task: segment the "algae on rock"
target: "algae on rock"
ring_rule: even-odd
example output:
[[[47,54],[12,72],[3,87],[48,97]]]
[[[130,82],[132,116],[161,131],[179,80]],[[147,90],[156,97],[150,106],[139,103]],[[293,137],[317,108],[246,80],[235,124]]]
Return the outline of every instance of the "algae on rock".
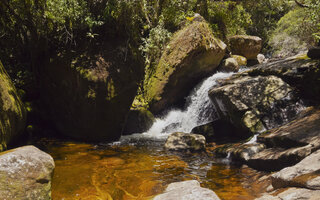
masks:
[[[225,53],[226,45],[221,41],[214,37],[211,30],[206,22],[194,20],[192,23],[186,26],[181,30],[175,33],[165,50],[152,76],[144,82],[145,98],[149,103],[151,111],[155,113],[159,113],[168,107],[181,101],[195,84],[210,73],[214,71],[221,61]]]
[[[8,144],[18,139],[25,127],[26,119],[26,111],[24,105],[20,99],[15,87],[10,79],[0,60],[0,113],[1,111],[0,120],[0,152],[6,149]]]

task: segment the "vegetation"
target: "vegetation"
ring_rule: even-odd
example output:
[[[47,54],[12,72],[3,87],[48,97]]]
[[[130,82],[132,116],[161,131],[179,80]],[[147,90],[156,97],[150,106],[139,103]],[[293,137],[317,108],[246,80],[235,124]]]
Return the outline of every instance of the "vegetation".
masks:
[[[219,1],[215,0],[144,0],[140,1],[134,0],[103,0],[99,1],[79,0],[1,0],[0,5],[0,46],[0,56],[17,86],[21,87],[33,81],[39,74],[39,69],[49,59],[64,51],[78,50],[81,43],[97,44],[106,38],[122,37],[127,38],[132,47],[139,48],[145,59],[147,71],[157,64],[162,52],[173,33],[191,20],[195,13],[199,13],[208,21],[216,36],[224,40],[229,36],[237,34],[250,34],[262,37],[265,45],[269,44],[276,49],[280,44],[274,45],[275,40],[282,40],[283,35],[278,35],[284,27],[286,34],[293,38],[308,35],[302,42],[313,43],[320,37],[319,13],[320,9],[319,0],[297,0],[305,7],[300,9],[295,1],[279,0],[246,0],[242,1],[232,0]],[[313,34],[313,40],[310,39]]]

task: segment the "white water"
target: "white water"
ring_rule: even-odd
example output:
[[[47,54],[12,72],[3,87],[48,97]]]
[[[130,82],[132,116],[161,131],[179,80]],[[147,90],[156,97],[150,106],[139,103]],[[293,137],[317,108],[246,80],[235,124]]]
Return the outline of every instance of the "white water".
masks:
[[[219,72],[206,79],[194,88],[189,96],[187,97],[186,102],[187,102],[184,110],[177,109],[169,111],[166,115],[161,118],[156,119],[156,120],[152,127],[145,133],[143,133],[145,136],[158,138],[166,136],[174,132],[184,132],[189,133],[194,127],[202,125],[210,122],[217,118],[216,114],[215,109],[208,96],[208,92],[211,88],[217,84],[217,80],[226,78],[232,75],[234,73],[225,73]]]

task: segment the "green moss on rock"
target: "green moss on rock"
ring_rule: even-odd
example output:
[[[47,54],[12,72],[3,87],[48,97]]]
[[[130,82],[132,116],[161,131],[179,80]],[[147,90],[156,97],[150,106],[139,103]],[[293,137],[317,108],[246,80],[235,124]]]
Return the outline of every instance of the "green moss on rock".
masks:
[[[0,61],[0,114],[1,112],[0,119],[0,151],[5,150],[8,144],[18,139],[22,132],[25,126],[26,120],[26,111],[22,102],[20,99],[18,94],[13,84]]]

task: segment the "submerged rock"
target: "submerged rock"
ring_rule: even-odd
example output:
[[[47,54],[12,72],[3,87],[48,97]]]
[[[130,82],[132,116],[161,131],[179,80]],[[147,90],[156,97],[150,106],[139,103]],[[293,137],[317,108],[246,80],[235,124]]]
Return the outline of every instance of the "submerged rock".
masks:
[[[256,59],[258,54],[260,53],[262,46],[262,39],[256,36],[241,35],[237,35],[229,38],[228,37],[230,51],[235,55],[240,55],[245,57],[249,60],[252,59]]]
[[[224,119],[229,120],[237,127],[249,133],[253,134],[261,132],[267,129],[277,127],[287,122],[295,116],[300,111],[299,107],[298,98],[295,96],[294,89],[289,85],[279,78],[274,76],[268,76],[264,77],[260,76],[255,77],[245,76],[243,74],[234,76],[229,79],[224,80],[220,82],[220,87],[212,88],[209,92],[209,96],[217,109],[220,117]]]
[[[0,61],[0,152],[6,149],[8,144],[19,139],[26,125],[26,110],[18,94],[16,89],[11,80]]]
[[[225,54],[226,46],[223,42],[215,38],[208,24],[205,22],[195,20],[189,25],[185,27],[181,30],[175,33],[172,39],[165,50],[154,72],[149,79],[145,80],[145,96],[153,113],[158,113],[183,100],[194,86],[198,82],[216,69],[220,63]]]
[[[158,195],[153,199],[156,200],[220,200],[220,198],[211,190],[206,188],[200,187],[200,183],[198,181],[194,180],[189,180],[191,181],[186,181],[173,183],[169,184],[163,194]]]
[[[23,199],[42,200],[51,200],[51,182],[55,165],[52,157],[33,146],[25,146],[19,148],[4,152],[0,154],[0,199],[6,200],[19,200]]]
[[[206,141],[204,136],[197,134],[185,133],[179,132],[175,132],[177,133],[172,133],[167,139],[165,144],[165,148],[169,150],[173,150],[178,151],[188,150],[195,151],[204,150],[205,148]]]

